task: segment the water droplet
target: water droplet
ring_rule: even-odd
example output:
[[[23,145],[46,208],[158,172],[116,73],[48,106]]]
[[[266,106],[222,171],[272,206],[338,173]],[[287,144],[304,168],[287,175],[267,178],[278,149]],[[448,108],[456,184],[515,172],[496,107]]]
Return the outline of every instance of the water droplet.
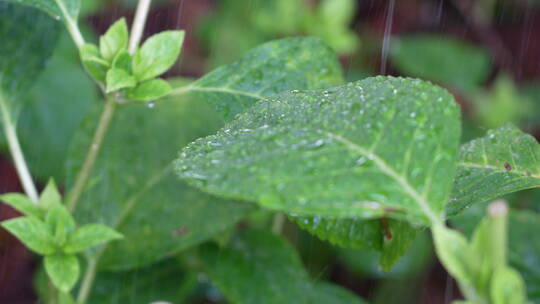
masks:
[[[416,116],[416,112],[412,112],[410,115],[411,118],[415,118]]]
[[[155,104],[155,102],[148,102],[147,105],[148,108],[154,108]]]

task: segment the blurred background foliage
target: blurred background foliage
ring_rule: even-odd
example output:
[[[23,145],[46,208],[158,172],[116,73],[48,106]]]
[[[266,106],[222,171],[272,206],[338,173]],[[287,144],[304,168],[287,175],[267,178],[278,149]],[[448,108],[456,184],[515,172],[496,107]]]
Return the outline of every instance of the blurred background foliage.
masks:
[[[146,35],[173,28],[186,29],[187,35],[182,61],[167,75],[171,77],[195,78],[216,67],[233,61],[250,48],[269,40],[290,36],[310,35],[320,37],[330,45],[340,57],[348,80],[352,81],[380,73],[423,78],[445,87],[452,93],[463,108],[463,142],[484,134],[488,130],[511,121],[536,137],[540,137],[540,39],[536,38],[540,25],[540,0],[405,0],[213,0],[155,0],[146,29]],[[338,248],[315,238],[288,221],[284,228],[284,234],[298,249],[308,271],[314,279],[327,279],[344,286],[374,303],[448,303],[459,296],[456,286],[435,260],[428,231],[420,233],[408,253],[388,273],[379,269],[377,252]],[[65,32],[46,70],[26,98],[27,105],[19,121],[20,138],[33,173],[43,183],[48,176],[63,180],[63,161],[78,125],[99,99],[96,88],[80,67],[74,46]],[[223,297],[202,272],[182,272],[180,276],[169,270],[180,265],[197,265],[197,248],[172,261],[127,273],[104,274],[98,287],[96,304],[113,292],[118,295],[115,303],[146,303],[148,292],[159,293],[172,303],[224,303]],[[0,232],[0,303],[31,303],[35,296],[28,283],[36,268],[27,252],[5,232]],[[95,37],[121,16],[132,18],[136,0],[83,0],[82,22],[87,37]],[[540,191],[525,191],[506,197],[515,210],[512,218],[510,244],[516,247],[521,238],[530,243],[527,237],[531,231],[517,231],[522,223],[527,222],[540,227]],[[540,241],[533,245],[518,249],[529,253],[530,259],[525,262],[514,261],[532,287],[529,293],[534,303],[540,303],[540,257],[534,255]],[[12,166],[7,162],[5,142],[0,137],[0,149],[5,153],[0,163],[0,193],[20,190]],[[470,231],[484,213],[485,205],[475,205],[451,222],[453,226],[464,231]],[[272,216],[262,210],[241,223],[241,227],[263,227],[271,225]],[[0,216],[3,220],[17,214],[1,205]],[[227,240],[231,233],[215,237],[218,242]],[[180,279],[171,284],[170,276]]]

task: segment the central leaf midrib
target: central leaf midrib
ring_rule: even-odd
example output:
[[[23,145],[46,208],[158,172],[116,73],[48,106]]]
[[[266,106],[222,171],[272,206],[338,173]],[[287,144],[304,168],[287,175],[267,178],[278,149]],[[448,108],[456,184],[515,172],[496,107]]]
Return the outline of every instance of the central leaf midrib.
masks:
[[[350,149],[372,160],[379,168],[385,174],[397,182],[421,209],[426,216],[434,223],[439,223],[440,219],[431,208],[428,203],[409,182],[408,179],[400,175],[381,158],[376,154],[365,149],[359,146],[353,142],[342,136],[331,132],[325,132],[329,137],[340,142]]]

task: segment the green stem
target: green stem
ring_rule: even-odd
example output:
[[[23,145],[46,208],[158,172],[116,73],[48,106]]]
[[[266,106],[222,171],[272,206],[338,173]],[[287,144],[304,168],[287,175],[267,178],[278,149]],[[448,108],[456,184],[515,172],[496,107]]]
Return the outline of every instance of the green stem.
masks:
[[[507,259],[507,223],[508,207],[505,201],[501,200],[497,200],[488,205],[488,214],[490,218],[490,242],[491,246],[490,250],[493,256],[494,265],[501,266],[505,266]]]
[[[76,20],[73,20],[71,16],[70,16],[64,3],[62,0],[55,0],[56,3],[62,13],[63,16],[66,22],[66,25],[69,32],[71,36],[78,48],[82,47],[85,43],[84,39],[81,33],[77,24]]]
[[[98,261],[102,251],[100,251],[95,258],[89,258],[84,277],[83,277],[77,298],[77,303],[84,304],[89,296],[95,277],[97,270]]]
[[[279,212],[274,215],[274,216],[272,228],[272,232],[277,235],[279,235],[281,234],[283,230],[283,226],[285,222],[285,216],[283,213]]]
[[[149,10],[151,2],[151,0],[139,0],[135,17],[132,25],[130,42],[129,43],[129,53],[134,54],[140,41],[142,37],[144,28]]]
[[[2,113],[2,117],[3,127],[10,151],[14,163],[23,188],[25,192],[32,201],[37,204],[39,199],[37,190],[32,178],[24,157],[18,138],[16,131],[16,124],[12,119],[7,106],[2,96],[0,94],[0,110]]]
[[[68,209],[73,212],[83,192],[100,150],[107,131],[114,114],[116,106],[116,101],[113,97],[108,97],[96,129],[94,136],[82,167],[76,178],[74,186],[70,193],[67,203]]]

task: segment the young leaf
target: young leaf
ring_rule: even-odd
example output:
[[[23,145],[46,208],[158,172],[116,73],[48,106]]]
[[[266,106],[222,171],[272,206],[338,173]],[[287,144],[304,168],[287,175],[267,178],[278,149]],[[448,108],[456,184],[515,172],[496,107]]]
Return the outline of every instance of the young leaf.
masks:
[[[201,257],[203,268],[207,273],[212,281],[231,303],[257,303],[266,304],[289,303],[293,298],[296,303],[366,303],[351,293],[337,286],[321,282],[316,283],[310,279],[294,249],[283,239],[268,232],[251,230],[243,232],[240,236],[233,241],[230,248],[221,249],[216,246],[207,246],[202,248]]]
[[[133,73],[139,82],[153,78],[162,74],[172,67],[172,66],[176,61],[180,53],[184,38],[184,31],[164,31],[149,38],[135,54],[133,60]]]
[[[112,65],[113,68],[121,69],[127,71],[131,71],[131,64],[132,58],[130,54],[126,51],[125,50],[119,52],[114,59]]]
[[[50,179],[45,188],[40,195],[39,202],[40,206],[42,206],[46,209],[56,205],[60,205],[62,202],[62,198],[55,183],[53,179]]]
[[[489,72],[490,58],[487,52],[475,46],[467,44],[458,40],[440,36],[428,35],[403,36],[396,40],[391,49],[391,58],[397,69],[408,76],[418,77],[440,82],[441,84],[463,90],[470,90],[475,88],[485,81]],[[417,56],[421,53],[424,56]]]
[[[269,42],[259,46],[246,53],[241,59],[229,65],[221,67],[208,74],[187,87],[175,90],[170,94],[181,94],[187,91],[195,94],[202,99],[210,103],[226,120],[230,120],[237,114],[242,112],[259,100],[286,90],[299,89],[320,89],[342,84],[343,78],[340,63],[331,48],[320,39],[308,37],[288,38]]]
[[[65,292],[69,292],[73,288],[79,277],[80,273],[80,267],[76,255],[54,254],[45,256],[44,261],[45,268],[47,273],[55,287],[57,287],[60,291]]]
[[[510,193],[525,189],[540,187],[540,145],[535,138],[522,132],[513,125],[508,124],[494,130],[490,130],[486,136],[469,142],[463,145],[460,150],[458,168],[450,201],[447,207],[447,214],[454,215],[464,208],[473,204],[492,200]]]
[[[112,25],[110,27],[104,35],[100,37],[100,42],[99,47],[101,56],[110,62],[121,52],[127,49],[129,37],[128,28],[126,23],[125,18],[121,18]]]
[[[167,95],[171,91],[171,87],[169,83],[162,79],[152,79],[138,84],[137,86],[129,90],[125,96],[129,99],[139,101],[153,101],[157,99],[161,98]]]
[[[59,19],[61,18],[64,20],[69,19],[76,20],[79,11],[80,5],[80,0],[8,0],[6,1],[28,5],[33,6],[47,13],[55,19]],[[64,10],[67,15],[64,15]]]
[[[104,244],[105,251],[100,260],[100,268],[122,270],[148,265],[200,243],[231,227],[252,209],[249,205],[221,199],[205,194],[179,180],[172,171],[171,161],[177,152],[177,148],[185,145],[196,138],[209,134],[218,128],[219,119],[203,102],[185,97],[181,99],[158,102],[151,108],[146,104],[130,103],[118,108],[90,178],[94,183],[82,196],[76,210],[75,216],[79,224],[103,223],[125,235],[125,240]],[[74,179],[83,162],[94,133],[99,111],[94,111],[82,124],[73,140],[67,163],[67,190],[72,187]],[[152,138],[151,144],[140,138]]]
[[[0,200],[20,212],[26,215],[32,216],[39,219],[43,218],[44,213],[42,209],[37,205],[30,200],[27,196],[19,193],[10,193],[6,194],[0,195]]]
[[[91,224],[80,227],[74,233],[70,235],[63,249],[64,252],[69,254],[73,253],[77,253],[83,251],[99,244],[105,243],[110,241],[119,239],[123,238],[122,234],[121,234],[110,228],[104,225],[98,224]]]
[[[1,222],[1,226],[19,239],[25,246],[39,254],[44,255],[52,254],[57,250],[53,241],[53,237],[49,232],[49,230],[46,224],[36,218],[29,216],[21,217]]]
[[[0,36],[3,41],[0,45],[0,86],[0,103],[8,105],[13,115],[20,109],[20,98],[31,86],[45,65],[53,50],[58,35],[59,25],[45,14],[33,8],[2,2],[0,4]]]
[[[419,80],[385,77],[376,77],[327,90],[286,92],[261,101],[227,125],[215,135],[200,139],[183,149],[176,163],[177,173],[193,185],[216,195],[256,202],[263,207],[293,213],[348,218],[371,218],[385,216],[423,224],[438,221],[451,189],[460,131],[459,110],[451,95],[443,89]]]
[[[137,85],[136,81],[134,77],[124,70],[116,68],[111,68],[113,69],[108,70],[106,77],[106,92],[108,93],[120,90],[120,89],[131,88],[135,87]]]
[[[491,284],[491,304],[524,304],[528,303],[527,300],[525,284],[519,273],[510,267],[501,267],[494,272]]]
[[[66,242],[68,236],[71,232],[75,230],[76,225],[74,220],[72,216],[65,206],[61,205],[53,205],[48,211],[46,217],[46,222],[49,230],[53,236],[56,245],[60,247]]]
[[[86,71],[95,79],[101,82],[105,82],[106,76],[107,71],[109,67],[109,63],[105,60],[100,57],[99,50],[96,45],[86,43],[79,50],[82,63]]]

